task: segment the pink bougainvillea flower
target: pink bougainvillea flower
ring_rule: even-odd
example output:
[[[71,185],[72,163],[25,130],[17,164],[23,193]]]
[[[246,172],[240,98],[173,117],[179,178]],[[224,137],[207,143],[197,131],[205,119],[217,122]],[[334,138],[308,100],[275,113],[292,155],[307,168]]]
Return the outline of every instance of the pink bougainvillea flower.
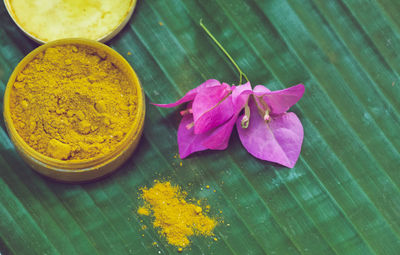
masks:
[[[247,83],[237,86],[231,86],[213,79],[208,80],[194,89],[190,90],[187,94],[177,101],[170,104],[154,104],[161,107],[174,107],[183,103],[188,103],[186,110],[180,112],[183,117],[178,129],[178,144],[180,157],[184,158],[195,152],[209,149],[218,150],[223,150],[227,148],[233,127],[236,123],[241,142],[250,154],[260,159],[277,163],[292,168],[295,164],[299,156],[303,139],[303,128],[301,122],[295,114],[287,111],[304,95],[304,86],[300,84],[283,90],[272,91],[259,84],[253,90],[247,77],[228,53],[200,20],[200,25],[204,30],[229,59],[239,72],[239,84],[242,84],[242,77],[246,79]],[[239,116],[244,108],[244,114]]]
[[[247,101],[246,94],[248,98],[251,91],[250,83],[235,87],[215,80],[209,80],[190,91],[183,97],[174,103],[168,104],[154,104],[161,107],[174,107],[180,104],[188,102],[188,106],[186,110],[182,111],[183,118],[178,129],[178,140],[179,152],[181,159],[186,157],[194,152],[210,149],[217,150],[223,150],[227,148],[232,129],[241,110]]]
[[[257,158],[277,163],[288,167],[293,168],[299,156],[304,135],[302,125],[295,113],[285,112],[303,96],[305,90],[304,85],[300,84],[283,90],[275,91],[271,91],[260,85],[256,86],[253,90],[252,97],[249,98],[248,103],[249,110],[239,117],[236,124],[241,142],[248,152]],[[247,127],[243,127],[243,119],[250,120]]]
[[[300,84],[283,90],[271,91],[260,84],[253,89],[249,83],[233,87],[215,80],[209,80],[189,92],[175,103],[167,104],[155,104],[161,107],[174,107],[183,103],[187,103],[187,109],[180,112],[183,117],[178,129],[178,144],[180,157],[185,158],[195,152],[209,149],[216,150],[226,150],[235,123],[236,123],[241,142],[250,154],[260,159],[277,163],[292,168],[298,159],[303,139],[303,128],[300,121],[294,113],[287,113],[287,110],[301,98],[304,92],[304,86]],[[239,115],[245,107],[244,113],[240,118]]]

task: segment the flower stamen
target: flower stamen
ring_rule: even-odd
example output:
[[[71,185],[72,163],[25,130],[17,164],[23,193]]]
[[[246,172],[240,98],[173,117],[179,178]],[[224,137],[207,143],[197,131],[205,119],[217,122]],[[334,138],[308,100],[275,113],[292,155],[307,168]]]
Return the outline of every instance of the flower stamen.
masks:
[[[242,119],[241,122],[242,129],[243,128],[248,128],[249,124],[250,116],[250,109],[248,105],[248,102],[246,102],[246,104],[244,108],[245,110],[245,114]]]
[[[194,122],[191,123],[186,125],[186,129],[188,130],[194,127]]]
[[[193,112],[192,108],[191,108],[184,110],[180,111],[180,115],[183,116],[187,115],[188,114],[192,114]]]
[[[258,111],[258,112],[264,120],[264,121],[269,122],[271,119],[270,113],[271,111],[267,104],[262,98],[263,97],[254,96],[253,94],[253,98],[256,104]]]
[[[262,118],[266,121],[269,121],[271,118],[269,114],[271,112],[267,109],[264,115],[264,118]]]

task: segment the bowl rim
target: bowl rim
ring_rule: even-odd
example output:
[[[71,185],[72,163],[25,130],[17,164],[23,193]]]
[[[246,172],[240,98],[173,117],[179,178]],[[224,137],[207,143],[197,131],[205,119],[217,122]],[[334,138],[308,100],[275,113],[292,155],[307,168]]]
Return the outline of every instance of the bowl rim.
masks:
[[[22,59],[14,69],[8,81],[4,95],[4,109],[3,114],[7,130],[15,145],[21,149],[28,157],[36,162],[44,164],[48,167],[54,168],[60,171],[90,171],[92,167],[102,165],[120,156],[124,151],[127,148],[137,140],[140,139],[144,123],[145,109],[145,100],[142,87],[137,75],[128,62],[117,52],[108,46],[102,43],[93,40],[81,38],[67,38],[49,42],[36,48]],[[23,138],[19,134],[15,128],[11,117],[10,104],[10,96],[12,88],[17,76],[25,67],[29,63],[40,53],[51,47],[63,45],[72,45],[82,45],[104,51],[116,61],[116,65],[122,69],[132,84],[136,88],[137,94],[137,109],[135,113],[135,117],[131,127],[120,143],[109,153],[91,158],[87,159],[71,160],[61,160],[50,157],[40,153],[27,144]]]
[[[135,9],[137,2],[137,0],[130,0],[130,4],[129,8],[121,22],[119,23],[104,34],[95,40],[96,41],[100,42],[105,43],[112,39],[113,38],[123,29],[130,19]],[[5,6],[8,13],[11,18],[18,28],[31,39],[37,43],[41,44],[45,44],[52,41],[53,40],[45,40],[41,39],[38,35],[33,34],[27,30],[19,23],[17,18],[14,12],[10,2],[12,0],[4,0]],[[57,39],[55,40],[67,39],[69,38],[59,38],[61,39]],[[90,40],[92,39],[87,39]]]

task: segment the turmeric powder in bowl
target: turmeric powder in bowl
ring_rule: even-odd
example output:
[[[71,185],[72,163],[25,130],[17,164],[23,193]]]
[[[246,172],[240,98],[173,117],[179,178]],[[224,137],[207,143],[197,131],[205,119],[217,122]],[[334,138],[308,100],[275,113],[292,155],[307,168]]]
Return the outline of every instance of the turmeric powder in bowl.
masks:
[[[48,48],[27,65],[23,71],[18,75],[10,95],[10,107],[12,120],[18,133],[32,148],[41,153],[52,158],[64,160],[77,159],[88,159],[105,154],[114,149],[126,134],[135,116],[137,95],[124,74],[103,54],[85,46],[63,45]]]
[[[130,66],[121,56],[106,45],[89,40],[79,39],[64,39],[43,45],[27,56],[17,67],[10,79],[6,89],[4,114],[8,130],[17,149],[26,161],[35,169],[45,170],[45,175],[51,175],[49,169],[61,172],[61,176],[68,175],[67,181],[80,181],[79,175],[71,178],[70,170],[82,173],[92,170],[101,170],[101,174],[90,174],[83,179],[88,180],[102,175],[116,169],[131,153],[137,145],[143,128],[144,116],[144,99],[139,80]],[[55,174],[54,178],[59,179],[59,174]]]

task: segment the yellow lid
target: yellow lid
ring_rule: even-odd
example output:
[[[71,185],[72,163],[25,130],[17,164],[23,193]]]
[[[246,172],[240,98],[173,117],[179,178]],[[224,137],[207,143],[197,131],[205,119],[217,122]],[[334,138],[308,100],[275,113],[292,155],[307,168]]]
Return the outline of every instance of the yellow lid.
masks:
[[[64,38],[72,38],[77,37],[90,39],[104,42],[110,39],[118,33],[127,22],[132,14],[136,0],[37,0],[5,0],[6,6],[11,16],[19,27],[34,40],[40,43],[51,41]]]

